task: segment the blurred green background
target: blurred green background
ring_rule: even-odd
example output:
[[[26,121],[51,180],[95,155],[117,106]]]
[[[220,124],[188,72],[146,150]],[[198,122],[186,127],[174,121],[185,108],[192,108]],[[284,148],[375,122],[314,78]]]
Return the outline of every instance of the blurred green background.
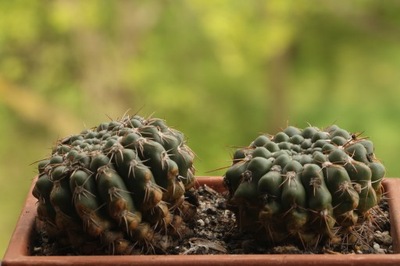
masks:
[[[181,1],[14,1],[0,0],[0,246],[0,258],[3,255],[36,170],[34,162],[49,155],[51,147],[57,139],[113,118],[121,117],[125,113],[166,118],[169,125],[184,132],[188,138],[188,143],[198,156],[196,160],[197,175],[222,175],[224,170],[208,172],[228,165],[234,146],[246,146],[261,132],[274,133],[288,124],[304,127],[309,123],[315,126],[324,127],[334,123],[353,132],[362,132],[374,141],[377,156],[387,165],[387,177],[400,176],[400,167],[397,158],[400,141],[399,137],[400,91],[400,1],[278,1],[201,0]]]

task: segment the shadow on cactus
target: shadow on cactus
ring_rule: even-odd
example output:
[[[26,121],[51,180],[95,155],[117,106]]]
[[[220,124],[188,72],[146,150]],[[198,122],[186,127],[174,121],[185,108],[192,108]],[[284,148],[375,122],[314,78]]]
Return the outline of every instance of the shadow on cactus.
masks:
[[[84,254],[95,254],[104,252],[116,254],[154,253],[167,248],[172,239],[178,238],[190,233],[185,223],[193,218],[196,212],[196,206],[185,199],[193,192],[195,182],[193,160],[195,155],[186,144],[182,133],[167,126],[164,120],[153,118],[145,119],[137,115],[132,117],[126,116],[121,119],[100,124],[94,128],[85,130],[78,134],[59,140],[53,149],[50,157],[38,163],[39,176],[32,193],[38,200],[37,210],[39,219],[49,237],[56,239],[59,246],[70,247]]]
[[[385,174],[385,168],[374,156],[373,142],[333,125],[323,130],[311,126],[301,129],[290,126],[274,135],[260,135],[247,147],[236,150],[233,156],[233,163],[225,173],[224,181],[229,191],[228,205],[236,213],[238,226],[242,231],[254,233],[255,238],[270,244],[295,243],[305,248],[312,248],[320,244],[341,243],[348,245],[358,245],[368,241],[369,233],[365,225],[374,222],[374,212],[379,211],[377,206],[383,194],[382,180]]]

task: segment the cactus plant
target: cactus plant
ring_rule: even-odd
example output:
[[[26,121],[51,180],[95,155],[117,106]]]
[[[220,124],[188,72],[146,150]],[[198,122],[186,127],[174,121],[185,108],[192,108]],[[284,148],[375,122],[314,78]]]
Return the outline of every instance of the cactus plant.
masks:
[[[364,224],[371,221],[373,210],[382,197],[383,189],[381,182],[385,174],[385,167],[374,155],[373,142],[356,134],[352,134],[336,125],[323,129],[310,126],[302,129],[290,126],[274,135],[260,135],[247,147],[236,150],[233,156],[233,162],[224,175],[224,181],[229,191],[228,204],[237,216],[237,224],[242,231],[251,232],[259,239],[272,244],[278,244],[287,241],[295,242],[304,247],[312,247],[324,243],[333,243],[341,240],[341,235],[357,234],[359,228]]]
[[[38,199],[37,212],[47,234],[63,246],[72,247],[82,253],[106,252],[115,254],[152,253],[164,247],[160,244],[189,233],[186,222],[192,219],[196,211],[196,206],[185,199],[188,195],[192,194],[195,181],[193,164],[194,154],[186,144],[182,133],[167,126],[164,120],[153,118],[148,119],[135,115],[104,123],[75,135],[59,140],[53,148],[50,156],[38,163],[38,179],[33,190],[33,195]]]

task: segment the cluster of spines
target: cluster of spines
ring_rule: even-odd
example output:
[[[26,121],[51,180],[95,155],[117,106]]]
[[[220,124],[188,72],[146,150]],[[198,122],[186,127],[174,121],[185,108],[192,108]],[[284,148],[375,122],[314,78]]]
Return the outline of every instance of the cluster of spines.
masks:
[[[373,145],[371,141],[333,125],[323,130],[310,126],[304,129],[290,126],[274,135],[260,135],[248,147],[239,149],[234,153],[232,166],[226,172],[224,180],[229,190],[229,205],[236,211],[240,228],[244,230],[257,231],[263,231],[263,239],[273,243],[277,243],[291,239],[299,240],[305,246],[313,245],[324,240],[331,240],[337,238],[338,228],[347,230],[362,223],[368,219],[370,210],[377,205],[382,196],[383,188],[381,182],[385,174],[385,167],[375,158]]]
[[[95,247],[104,246],[110,253],[121,254],[128,254],[140,249],[147,253],[153,253],[158,238],[165,236],[178,237],[188,232],[185,221],[192,219],[195,213],[195,206],[186,200],[185,196],[189,193],[195,182],[193,162],[194,154],[186,144],[182,133],[167,126],[164,120],[153,118],[147,119],[136,115],[132,117],[126,116],[118,120],[102,123],[97,127],[85,130],[78,134],[59,140],[53,149],[50,158],[38,162],[39,175],[32,194],[38,199],[38,218],[45,222],[47,233],[63,240],[64,244],[83,250],[87,249],[87,243],[101,243]],[[82,252],[95,252],[92,248]]]

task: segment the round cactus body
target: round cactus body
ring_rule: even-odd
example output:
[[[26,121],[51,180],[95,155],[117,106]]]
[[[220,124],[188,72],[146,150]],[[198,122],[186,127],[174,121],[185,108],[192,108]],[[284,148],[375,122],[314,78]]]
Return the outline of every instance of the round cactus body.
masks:
[[[38,178],[32,193],[38,200],[38,217],[42,222],[48,235],[55,238],[59,244],[73,248],[83,253],[95,253],[100,250],[115,254],[154,253],[156,249],[162,249],[159,244],[160,239],[180,237],[190,232],[185,223],[194,217],[196,207],[185,199],[192,192],[195,181],[193,164],[194,154],[186,144],[182,133],[167,126],[164,120],[153,118],[145,119],[136,115],[132,117],[126,116],[121,119],[104,123],[94,128],[85,130],[78,134],[59,140],[53,149],[50,157],[38,163]]]
[[[233,164],[229,167],[224,176],[224,181],[229,191],[228,200],[228,206],[236,212],[238,225],[242,231],[252,232],[258,239],[275,244],[287,241],[295,241],[304,246],[313,246],[318,243],[337,240],[337,231],[348,231],[369,220],[371,209],[377,206],[382,196],[383,188],[381,182],[385,175],[385,167],[376,159],[372,142],[333,125],[323,130],[311,126],[303,129],[290,126],[274,135],[260,135],[247,147],[236,150],[233,157]]]

